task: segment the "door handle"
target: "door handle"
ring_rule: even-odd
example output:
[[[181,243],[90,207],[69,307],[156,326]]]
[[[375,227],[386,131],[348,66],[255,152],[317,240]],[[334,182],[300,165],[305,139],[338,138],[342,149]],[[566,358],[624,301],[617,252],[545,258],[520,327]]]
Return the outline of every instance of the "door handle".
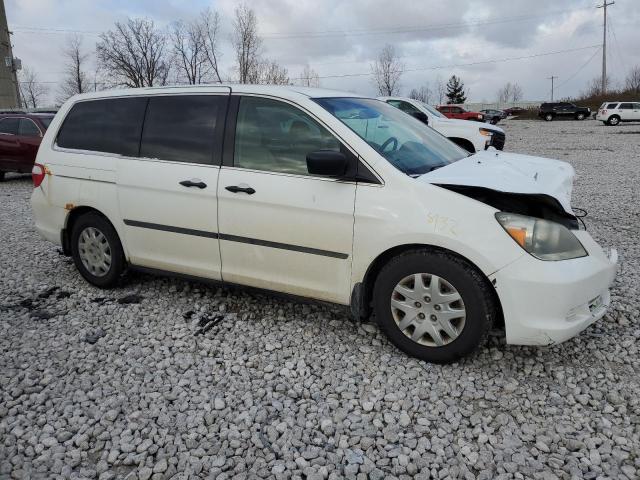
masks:
[[[230,186],[226,186],[225,189],[233,193],[237,193],[241,192],[246,193],[250,195],[254,194],[257,191],[251,187]]]
[[[203,189],[207,187],[207,184],[198,179],[193,179],[191,180],[185,180],[178,183],[181,185],[187,187],[196,187],[200,189]]]

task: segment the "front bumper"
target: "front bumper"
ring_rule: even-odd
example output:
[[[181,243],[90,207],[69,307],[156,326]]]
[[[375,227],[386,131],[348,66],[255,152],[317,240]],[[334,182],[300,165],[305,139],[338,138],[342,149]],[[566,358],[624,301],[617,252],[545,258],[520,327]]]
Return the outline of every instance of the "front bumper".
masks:
[[[548,345],[562,342],[578,334],[590,325],[604,316],[610,304],[609,287],[614,280],[617,268],[618,256],[614,248],[607,256],[586,231],[574,232],[590,255],[585,257],[561,261],[540,261],[529,255],[525,255],[489,277],[495,286],[503,309],[507,343],[525,345]]]

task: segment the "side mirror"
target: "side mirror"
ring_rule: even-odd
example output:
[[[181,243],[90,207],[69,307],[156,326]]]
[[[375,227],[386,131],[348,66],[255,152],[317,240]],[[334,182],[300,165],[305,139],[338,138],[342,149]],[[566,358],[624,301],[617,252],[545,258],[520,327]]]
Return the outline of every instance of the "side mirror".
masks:
[[[332,177],[340,177],[345,175],[348,164],[347,157],[341,152],[329,150],[320,150],[309,153],[306,158],[308,172],[313,175]]]
[[[415,118],[428,125],[428,116],[423,112],[419,111],[410,112],[412,113],[410,114]]]

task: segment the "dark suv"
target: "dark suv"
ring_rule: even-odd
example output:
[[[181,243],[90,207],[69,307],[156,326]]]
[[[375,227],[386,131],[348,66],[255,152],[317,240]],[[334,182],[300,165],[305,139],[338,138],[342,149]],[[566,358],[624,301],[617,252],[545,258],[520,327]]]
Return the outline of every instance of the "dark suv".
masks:
[[[50,114],[4,113],[0,115],[0,182],[5,178],[5,172],[31,173],[40,142],[54,115]]]
[[[540,105],[538,115],[540,117],[547,121],[551,121],[557,118],[572,118],[578,120],[583,120],[590,116],[591,112],[590,108],[584,107],[580,107],[568,102],[556,102],[554,103],[544,103]]]

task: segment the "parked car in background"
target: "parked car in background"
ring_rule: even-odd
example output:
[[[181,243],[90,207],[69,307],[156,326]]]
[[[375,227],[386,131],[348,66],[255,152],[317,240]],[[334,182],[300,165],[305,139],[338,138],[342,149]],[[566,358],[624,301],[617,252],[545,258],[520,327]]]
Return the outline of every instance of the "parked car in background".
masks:
[[[485,120],[485,115],[479,112],[467,111],[462,107],[454,105],[441,105],[435,108],[443,114],[448,118],[464,120],[471,120],[475,121],[484,122]]]
[[[484,109],[479,111],[484,114],[487,121],[495,125],[501,120],[507,118],[507,114],[502,110],[490,109]]]
[[[514,116],[519,115],[525,112],[527,110],[521,107],[511,107],[503,110],[503,111],[507,116]]]
[[[539,108],[538,115],[540,117],[547,121],[551,121],[557,118],[573,118],[577,120],[583,120],[591,115],[591,109],[587,107],[581,107],[569,102],[554,102],[552,103],[542,103]]]
[[[435,108],[418,100],[402,97],[380,97],[379,99],[384,101],[417,118],[455,143],[471,153],[484,150],[491,146],[499,150],[503,149],[506,137],[504,132],[501,128],[487,125],[480,126],[476,123],[460,120],[447,118]]]
[[[608,125],[617,125],[621,122],[631,122],[640,121],[640,102],[604,102],[597,112],[595,118]]]
[[[41,140],[54,115],[48,114],[6,113],[0,115],[0,182],[4,179],[6,172],[30,173],[32,169]]]
[[[358,319],[373,317],[396,347],[421,359],[440,363],[455,361],[482,345],[494,324],[504,324],[507,344],[554,345],[579,333],[604,315],[611,301],[609,289],[616,272],[617,253],[604,251],[580,225],[570,205],[574,168],[562,161],[487,150],[472,155],[388,103],[347,93],[302,87],[226,85],[115,90],[75,96],[65,103],[47,131],[33,168],[33,191],[31,199],[36,229],[73,259],[80,274],[90,283],[103,289],[117,285],[126,268],[273,290],[349,306]]]

